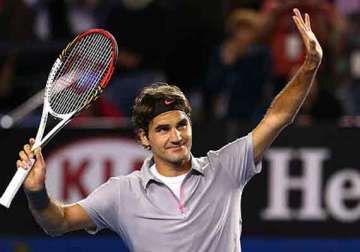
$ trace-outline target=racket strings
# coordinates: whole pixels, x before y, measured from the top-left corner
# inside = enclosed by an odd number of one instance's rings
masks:
[[[73,75],[79,74],[85,78],[83,78],[77,79],[73,87],[73,88],[69,90],[75,92],[87,92],[83,94],[82,93],[83,99],[76,99],[74,104],[72,104],[76,107],[79,106],[85,102],[87,101],[87,99],[88,95],[93,93],[95,88],[97,87],[98,81],[91,78],[91,76],[98,75],[95,68],[93,67],[99,64],[99,60],[97,60],[94,56],[94,52],[98,52],[97,51],[102,49],[101,46],[101,38],[104,39],[99,35],[95,36],[97,37],[94,36],[95,41],[90,41],[96,46],[90,47],[92,48],[91,55],[94,59],[95,60],[91,61],[91,65],[88,65],[88,60],[84,57],[83,61],[79,61],[78,68],[79,66],[79,72],[74,73]],[[92,84],[96,84],[91,87],[89,87],[89,83]],[[76,75],[75,77],[71,77],[73,78],[77,78]],[[101,74],[99,77],[102,78]]]
[[[57,73],[54,79],[50,94],[50,104],[55,112],[59,113],[63,112],[57,108],[62,108],[63,104],[58,103],[62,100],[64,102],[68,100],[63,98],[68,97],[70,91],[67,87],[68,83],[71,83],[72,73],[76,64],[72,64],[75,59],[75,55],[77,55],[79,50],[83,47],[83,44],[90,41],[84,39],[79,42],[77,46],[71,50],[69,55],[65,56],[65,60],[63,63],[62,68]]]
[[[82,39],[70,52],[68,56],[65,56],[64,61],[61,68],[57,73],[55,77],[51,88],[50,97],[50,105],[56,113],[62,114],[64,110],[64,103],[69,104],[70,92],[71,91],[68,86],[70,86],[74,74],[75,68],[77,64],[73,64],[78,56],[80,51],[89,46],[94,40],[95,36],[91,36],[86,39]],[[59,102],[62,101],[62,103]]]
[[[84,74],[85,78],[82,78],[78,83],[79,87],[87,86],[92,83],[96,83],[96,85],[90,88],[86,89],[86,92],[84,96],[83,102],[87,103],[91,100],[94,93],[97,89],[98,85],[100,81],[103,77],[108,67],[106,67],[110,64],[111,56],[111,50],[107,53],[100,54],[96,54],[97,51],[102,51],[107,49],[105,48],[111,48],[111,46],[106,38],[100,37],[98,40],[98,48],[94,48],[93,52],[94,52],[93,56],[96,58],[90,68],[87,68],[87,72]],[[81,101],[77,100],[76,106],[81,106]]]
[[[96,83],[99,84],[99,83],[103,77],[108,67],[106,66],[110,65],[111,57],[111,51],[109,51],[109,54],[106,53],[97,58],[92,65],[91,69],[94,70],[84,76],[86,76],[87,77],[81,79],[78,84],[80,87],[85,85],[86,86],[88,82],[92,83]],[[90,89],[86,89],[88,90],[84,96],[83,102],[86,104],[90,102],[98,89],[98,85],[95,86]],[[101,46],[106,42],[104,38],[100,39],[104,40],[99,43]],[[81,106],[80,101],[81,100],[77,100],[77,102],[76,106]],[[98,50],[102,50],[107,48],[98,48]],[[96,48],[94,51],[96,52]]]
[[[60,114],[65,114],[74,110],[76,105],[75,101],[80,99],[81,101],[81,96],[79,97],[76,92],[76,84],[79,80],[78,75],[81,74],[81,70],[78,66],[84,65],[87,56],[85,57],[80,53],[85,51],[83,50],[89,50],[86,48],[91,48],[90,46],[95,43],[96,36],[89,36],[79,42],[71,52],[69,56],[65,59],[63,71],[65,72],[60,73],[60,78],[62,78],[58,84],[62,85],[65,80],[65,85],[70,84],[65,89],[62,94],[56,97],[57,98],[54,103],[59,108],[56,112]],[[74,78],[78,78],[77,80]]]
[[[93,47],[93,51],[92,56],[95,59],[91,62],[91,66],[88,66],[88,62],[84,62],[80,65],[83,72],[81,75],[84,78],[80,78],[76,83],[75,92],[82,92],[83,99],[76,99],[75,107],[83,106],[91,101],[93,97],[92,97],[98,89],[98,85],[100,81],[103,77],[110,63],[111,57],[111,49],[108,53],[98,54],[97,52],[106,50],[106,41],[109,45],[107,48],[111,48],[111,44],[103,37],[99,35],[97,45],[99,46]]]
[[[66,114],[76,110],[80,109],[89,102],[97,91],[99,83],[103,77],[111,62],[112,56],[112,44],[107,38],[99,34],[96,34],[85,37],[74,46],[66,58],[61,68],[55,76],[49,99],[52,110],[59,114]]]
[[[78,45],[77,50],[73,50],[74,53],[68,57],[69,61],[68,62],[72,63],[74,57],[77,63],[75,64],[71,64],[71,68],[69,72],[70,74],[66,76],[67,80],[72,84],[65,90],[64,99],[60,99],[59,108],[61,108],[60,114],[65,114],[69,111],[73,111],[76,106],[76,101],[82,101],[82,99],[78,99],[77,92],[82,92],[76,84],[80,82],[78,76],[82,74],[83,75],[87,73],[83,72],[85,62],[89,60],[85,57],[81,57],[83,55],[79,55],[79,52],[81,52],[91,45],[96,45],[96,36],[91,36],[90,39],[85,39],[81,42],[86,41],[83,43]],[[76,58],[80,57],[80,61]]]

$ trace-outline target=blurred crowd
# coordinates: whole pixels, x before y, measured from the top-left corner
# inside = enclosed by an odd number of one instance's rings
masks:
[[[155,82],[163,81],[180,86],[190,99],[193,107],[193,120],[200,122],[224,120],[233,124],[240,122],[257,123],[265,112],[274,96],[280,91],[303,62],[304,56],[304,47],[292,19],[292,9],[296,7],[310,15],[313,29],[324,50],[324,58],[315,83],[295,123],[302,125],[329,123],[348,126],[360,126],[360,0],[196,0],[4,0],[0,0],[0,96],[0,114],[6,114],[44,87],[51,65],[65,44],[77,34],[87,29],[99,27],[109,30],[117,39],[119,47],[119,57],[116,73],[104,95],[82,117],[99,117],[128,118],[131,114],[131,107],[134,97],[143,86]],[[36,109],[31,118],[35,118],[41,112]],[[38,120],[33,119],[33,123],[37,126]]]

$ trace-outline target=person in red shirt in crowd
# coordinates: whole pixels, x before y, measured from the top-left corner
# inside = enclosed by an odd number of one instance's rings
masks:
[[[262,8],[262,13],[265,19],[264,32],[265,39],[271,43],[273,59],[274,83],[273,93],[277,93],[282,87],[283,83],[285,83],[303,61],[305,53],[302,44],[301,39],[296,32],[296,27],[288,21],[290,17],[290,10],[297,6],[312,17],[312,24],[314,32],[316,33],[320,43],[324,46],[324,50],[330,58],[326,62],[333,62],[332,58],[339,53],[341,34],[344,32],[346,24],[345,20],[341,15],[334,4],[327,0],[264,0]],[[332,73],[331,65],[324,65],[320,72]],[[328,75],[330,80],[332,78]]]
[[[75,127],[83,127],[81,126],[89,127],[89,125],[98,126],[103,127],[106,123],[111,123],[112,125],[116,125],[116,123],[122,121],[125,117],[124,113],[115,105],[110,101],[104,97],[101,97],[93,103],[90,107],[83,111],[80,115],[76,117],[70,122],[70,126]],[[97,119],[101,118],[101,120]]]

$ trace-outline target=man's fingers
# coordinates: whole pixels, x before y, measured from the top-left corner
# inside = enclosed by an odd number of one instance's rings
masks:
[[[300,22],[301,22],[301,24],[305,25],[304,21],[300,12],[297,8],[294,8],[293,11],[296,17],[298,17]]]
[[[34,138],[30,138],[29,141],[29,142],[32,148],[33,144],[34,146],[35,140]]]
[[[24,150],[27,155],[30,159],[34,157],[34,155],[32,151],[31,152],[31,148],[29,144],[25,144],[27,145],[24,145]]]
[[[297,16],[292,16],[293,19],[295,24],[296,24],[297,27],[300,32],[301,32],[301,31],[303,28],[300,23]]]
[[[306,30],[306,27],[303,19],[299,10],[295,8],[293,11],[295,15],[296,16],[292,16],[297,20],[298,27],[299,25],[302,29]]]
[[[28,161],[17,160],[16,164],[17,168],[27,169],[31,167],[31,161],[26,162]]]
[[[41,165],[44,165],[45,163],[44,159],[41,152],[41,148],[40,147],[36,149],[35,148],[34,154],[35,152],[36,159],[39,163],[40,162]]]
[[[304,41],[306,41],[307,36],[306,35],[305,27],[301,24],[298,17],[297,16],[293,16],[293,19],[296,25],[298,30]]]
[[[316,41],[312,41],[312,37],[311,34],[312,34],[310,22],[310,17],[306,12],[305,15],[305,22],[301,15],[300,11],[296,8],[293,10],[295,14],[293,17],[293,19],[300,33],[306,47],[308,51],[315,50],[316,50]]]
[[[298,23],[304,30],[305,31],[311,31],[310,18],[308,14],[306,12],[305,15],[305,22],[300,12],[296,7],[294,10],[293,10],[298,21]]]
[[[310,18],[310,17],[306,12],[305,15],[305,25],[307,29],[311,31]]]
[[[29,161],[29,158],[26,153],[23,151],[23,150],[19,152],[19,156],[21,160],[26,162]]]

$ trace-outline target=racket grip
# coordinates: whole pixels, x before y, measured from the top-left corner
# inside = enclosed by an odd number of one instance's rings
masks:
[[[21,168],[18,168],[17,171],[10,182],[0,199],[0,204],[6,207],[7,208],[9,208],[12,201],[21,186],[26,178],[32,167],[35,161],[34,159],[30,159],[31,163],[29,167],[30,168],[25,169]]]

